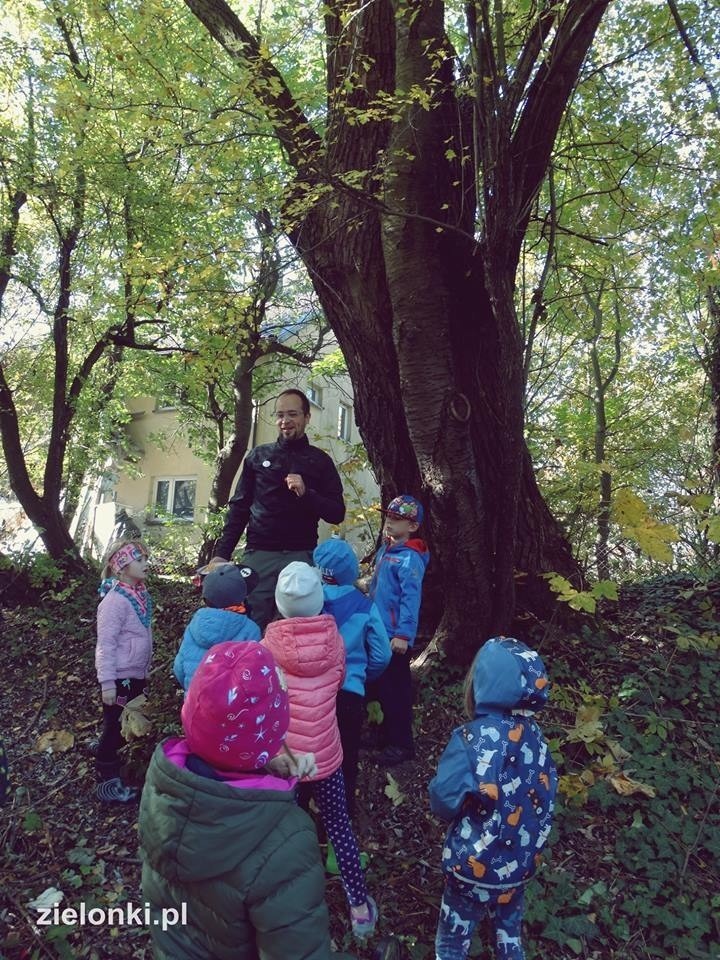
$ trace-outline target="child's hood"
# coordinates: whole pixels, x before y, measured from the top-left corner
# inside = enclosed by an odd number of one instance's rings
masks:
[[[536,712],[546,703],[549,691],[549,680],[542,660],[538,654],[516,639],[505,637],[489,639],[482,647],[474,663],[473,688],[476,716],[494,712],[521,711]]]
[[[143,794],[139,818],[142,846],[151,865],[165,876],[183,883],[204,881],[225,875],[265,842],[288,812],[288,806],[295,803],[293,792],[288,790],[242,789],[191,773],[168,757],[163,745],[159,745],[151,763]]]
[[[359,565],[357,557],[353,549],[346,541],[336,537],[332,537],[316,546],[313,556],[314,562],[320,569],[325,583],[341,585],[353,585],[359,576]]]
[[[398,552],[404,550],[411,550],[419,556],[425,566],[428,564],[430,556],[427,545],[423,539],[419,538],[410,538],[402,543],[394,545],[388,543],[387,552]]]
[[[202,648],[209,648],[218,643],[234,639],[241,633],[249,633],[249,617],[230,610],[205,607],[197,610],[187,627],[187,631],[194,642]],[[258,634],[257,639],[259,639],[260,632],[258,627]]]
[[[326,613],[312,617],[299,617],[275,621],[268,625],[262,642],[270,651],[278,664],[289,676],[304,677],[321,677],[344,656],[344,647],[334,618]]]

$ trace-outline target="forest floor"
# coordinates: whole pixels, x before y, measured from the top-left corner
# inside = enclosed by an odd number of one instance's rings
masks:
[[[622,960],[661,958],[716,960],[720,957],[720,734],[717,720],[720,697],[720,584],[668,577],[626,589],[601,621],[589,619],[576,635],[548,631],[536,640],[554,683],[550,706],[539,716],[563,776],[555,826],[546,863],[528,889],[525,930],[527,958]],[[90,590],[46,597],[6,611],[0,628],[5,670],[0,729],[9,757],[12,790],[0,815],[0,960],[152,958],[147,927],[39,926],[31,902],[50,887],[63,891],[65,907],[142,904],[135,809],[101,806],[93,799],[93,761],[88,745],[98,735],[100,711],[93,666],[95,597]],[[327,892],[334,944],[363,960],[371,959],[382,935],[401,938],[412,960],[431,958],[441,888],[440,857],[444,828],[429,812],[426,787],[453,726],[461,722],[460,672],[432,655],[415,671],[417,760],[386,772],[366,753],[361,761],[357,823],[360,846],[369,854],[368,885],[378,902],[381,919],[376,937],[364,946],[353,945],[340,880],[328,877]],[[156,602],[156,656],[151,680],[153,735],[129,747],[128,775],[139,784],[155,742],[178,731],[180,699],[170,668],[184,626],[199,600],[190,584],[157,579],[151,586]],[[494,956],[485,930],[480,929],[469,955],[487,960]]]

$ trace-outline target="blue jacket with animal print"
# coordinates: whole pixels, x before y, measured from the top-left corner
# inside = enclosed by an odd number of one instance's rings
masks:
[[[475,718],[456,729],[440,759],[437,774],[429,785],[431,808],[436,815],[451,821],[442,853],[443,870],[461,883],[498,889],[516,887],[531,878],[550,833],[557,782],[556,768],[542,733],[532,716],[547,700],[549,682],[541,657],[516,639],[501,637],[488,640],[479,652],[471,669]]]

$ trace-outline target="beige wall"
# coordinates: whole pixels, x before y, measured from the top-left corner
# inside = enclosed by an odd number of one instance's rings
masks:
[[[116,497],[118,504],[125,505],[134,517],[149,512],[154,497],[156,482],[159,478],[187,478],[196,480],[196,506],[206,504],[209,496],[211,477],[209,467],[190,450],[174,409],[158,409],[153,398],[136,398],[128,405],[132,416],[127,432],[140,458],[134,467],[120,474],[116,487]]]

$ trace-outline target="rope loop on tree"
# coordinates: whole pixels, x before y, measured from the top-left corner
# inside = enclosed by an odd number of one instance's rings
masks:
[[[471,415],[471,405],[469,400],[465,394],[459,393],[451,400],[450,407],[450,412],[454,419],[461,423],[467,423]]]

